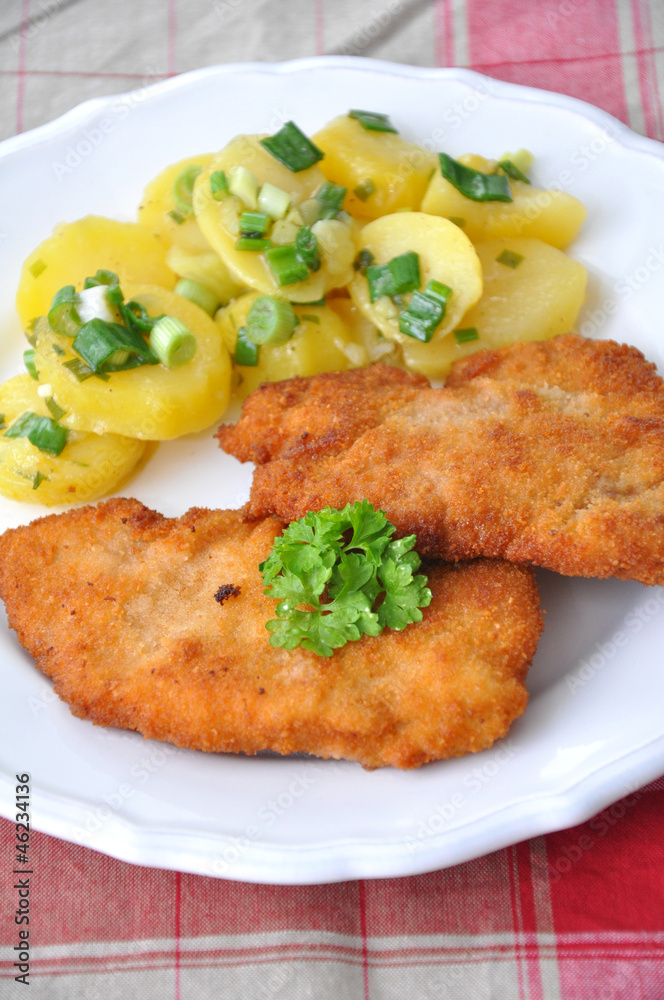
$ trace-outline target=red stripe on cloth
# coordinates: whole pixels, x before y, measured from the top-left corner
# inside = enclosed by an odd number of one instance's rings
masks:
[[[649,10],[647,4],[647,0],[632,0],[631,4],[635,42],[639,51],[637,61],[639,80],[639,86],[646,123],[646,133],[651,137],[660,139],[664,137],[664,131],[662,123],[662,111],[657,80],[657,73],[654,57],[652,33]]]
[[[495,0],[490,5],[481,0],[468,0],[467,9],[470,66],[490,72],[501,67],[500,77],[515,82],[567,93],[600,106],[623,120],[628,119],[623,80],[621,50],[616,9],[602,0],[585,0],[584,4],[569,0],[539,0],[528,5],[521,0]],[[564,74],[559,71],[562,64],[567,68]]]
[[[181,984],[180,977],[181,955],[181,873],[176,871],[175,876],[175,1000],[181,1000]]]
[[[68,70],[8,69],[0,69],[0,76],[44,76],[97,78],[102,79],[106,78],[135,79],[146,80],[146,74],[115,72],[99,72]],[[169,74],[149,73],[150,79],[160,79],[168,77]]]
[[[360,919],[362,940],[363,987],[364,985],[364,1000],[369,1000],[368,961],[367,927],[366,912],[366,902],[365,885],[364,880],[359,880]]]
[[[176,59],[177,16],[176,0],[169,0],[168,15],[168,75],[172,76],[176,75],[175,65]]]
[[[324,50],[324,0],[315,0],[315,26],[316,48],[316,54],[319,55],[323,54]]]
[[[441,66],[455,66],[454,43],[454,26],[450,0],[436,0],[435,10],[436,52],[436,65]]]
[[[519,1000],[526,1000],[524,977],[521,932],[521,919],[518,894],[518,876],[516,868],[516,852],[514,847],[508,849],[508,866],[514,940],[514,947],[517,970],[519,994]]]
[[[25,71],[27,40],[27,28],[29,21],[29,6],[30,0],[23,0],[22,9],[19,46],[18,65],[17,102],[16,121],[16,129],[17,133],[21,133],[23,129],[24,95],[26,69]]]

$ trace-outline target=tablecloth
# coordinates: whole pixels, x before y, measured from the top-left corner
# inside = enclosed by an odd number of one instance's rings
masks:
[[[304,887],[261,886],[132,866],[79,846],[32,832],[29,974],[21,978],[26,938],[20,939],[20,875],[13,875],[15,832],[13,822],[0,821],[0,998],[23,996],[60,1000],[256,998],[385,1000],[453,998],[457,1000],[662,1000],[664,990],[664,779],[643,790],[635,789],[583,826],[531,840],[457,867],[416,877]],[[205,65],[246,60],[280,60],[322,53],[377,57],[411,64],[467,66],[498,78],[567,93],[598,105],[648,136],[664,139],[664,6],[657,0],[378,0],[175,0],[160,3],[142,0],[4,0],[0,5],[0,138],[37,126],[89,97],[119,92]]]

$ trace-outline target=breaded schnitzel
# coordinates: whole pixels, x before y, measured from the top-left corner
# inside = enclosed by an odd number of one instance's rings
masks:
[[[347,644],[327,659],[299,648],[291,651],[269,646],[265,622],[274,616],[275,602],[263,596],[259,566],[282,527],[274,518],[247,525],[238,512],[192,509],[181,518],[167,519],[134,500],[116,499],[48,517],[7,532],[0,539],[0,593],[6,604],[9,623],[75,715],[100,724],[127,728],[186,748],[253,754],[267,748],[283,754],[302,751],[323,757],[348,758],[371,768],[389,764],[403,769],[489,747],[525,709],[528,696],[523,682],[542,627],[533,572],[498,561],[427,567],[433,598],[420,623]]]
[[[370,368],[324,376],[330,446],[322,410],[315,408],[311,431],[307,422],[308,400],[320,398],[322,379],[294,380],[297,392],[292,393],[288,383],[264,388],[259,401],[249,396],[238,424],[219,430],[220,446],[237,457],[262,462],[255,471],[247,516],[255,519],[272,513],[289,522],[309,511],[365,498],[382,508],[401,534],[417,533],[419,554],[454,560],[484,555],[543,566],[566,575],[635,579],[647,584],[664,584],[664,383],[637,349],[567,334],[542,343],[516,343],[502,350],[478,352],[455,365],[444,389],[412,384],[412,376],[392,374],[389,410],[366,400],[361,412],[355,403],[359,395],[383,395],[380,373]],[[331,429],[340,425],[347,430],[342,445]]]

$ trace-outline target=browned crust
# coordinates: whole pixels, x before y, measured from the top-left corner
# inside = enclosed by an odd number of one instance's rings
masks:
[[[351,643],[327,659],[299,649],[291,652],[270,647],[264,624],[274,613],[274,602],[264,598],[258,569],[281,525],[273,519],[246,525],[237,512],[191,510],[181,518],[167,519],[132,500],[118,499],[41,519],[0,537],[0,595],[5,601],[10,625],[75,714],[99,724],[123,727],[187,748],[252,754],[267,749],[286,754],[298,751],[358,761],[366,767],[389,765],[404,768],[489,747],[525,709],[527,697],[524,681],[542,626],[532,571],[488,560],[451,567],[440,564],[429,568],[434,599],[421,624]],[[223,587],[226,598],[222,603],[215,597]]]

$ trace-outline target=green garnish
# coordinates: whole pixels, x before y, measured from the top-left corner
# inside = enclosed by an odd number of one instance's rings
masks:
[[[185,220],[185,216],[179,212],[175,210],[170,210],[167,214],[177,226],[183,224]]]
[[[259,237],[264,236],[268,229],[271,220],[267,213],[254,211],[243,211],[239,218],[239,228],[241,237]]]
[[[504,265],[513,269],[517,268],[521,262],[525,259],[523,255],[516,253],[505,248],[496,258],[496,261]]]
[[[388,115],[381,113],[358,110],[351,110],[348,116],[359,122],[365,130],[373,131],[398,133],[397,129],[391,123]]]
[[[423,618],[420,608],[428,606],[432,598],[425,575],[413,576],[422,561],[413,550],[415,534],[392,542],[395,529],[383,512],[364,499],[339,510],[327,508],[319,512],[310,512],[290,525],[275,541],[271,555],[260,566],[266,595],[277,600],[277,618],[266,623],[271,645],[291,650],[299,645],[321,656],[331,656],[334,650],[365,634],[376,636],[386,627],[399,630]],[[301,610],[301,605],[307,605],[314,610]]]
[[[183,322],[172,316],[163,316],[154,326],[150,335],[150,349],[156,360],[160,361],[167,368],[179,367],[188,362],[194,357],[197,347],[196,339],[194,335]]]
[[[80,383],[93,376],[105,381],[109,381],[109,375],[103,372],[96,372],[91,368],[80,358],[75,358],[63,363],[63,367],[67,368],[77,379]]]
[[[36,279],[48,266],[40,259],[38,259],[29,266],[29,270],[32,276]]]
[[[319,215],[320,219],[334,219],[342,208],[343,201],[347,191],[345,187],[329,182],[325,182],[321,187],[315,196],[320,206],[320,210]]]
[[[228,179],[224,170],[216,170],[210,176],[210,191],[214,200],[221,201],[229,192],[229,184]]]
[[[354,189],[354,193],[360,200],[365,201],[376,191],[376,186],[370,178],[358,184]]]
[[[290,195],[282,189],[266,181],[260,189],[258,196],[258,208],[269,216],[274,220],[278,220],[284,218],[288,210],[290,203]]]
[[[265,345],[276,346],[287,342],[291,337],[297,325],[298,320],[291,304],[285,300],[265,295],[257,297],[253,302],[247,315],[246,332],[246,337],[256,345]]]
[[[301,226],[296,234],[295,245],[296,254],[305,265],[309,271],[314,272],[320,269],[321,264],[320,253],[317,238],[310,228],[306,226]]]
[[[38,381],[39,377],[35,363],[35,349],[31,349],[24,351],[23,356],[24,363],[27,370],[30,375],[34,380]]]
[[[172,194],[175,209],[185,218],[193,215],[193,207],[192,202],[194,182],[201,172],[202,168],[198,165],[190,165],[180,172],[173,183]]]
[[[361,273],[365,273],[367,267],[371,265],[375,259],[373,253],[367,248],[363,248],[357,255],[353,263],[353,268]]]
[[[214,315],[220,304],[220,300],[215,291],[204,285],[189,279],[183,278],[177,282],[174,290],[176,294],[186,298],[200,307],[210,316]]]
[[[300,322],[312,322],[320,325],[320,317],[314,314],[300,314]]]
[[[480,202],[490,201],[512,202],[512,197],[508,179],[504,175],[492,174],[487,174],[468,167],[444,153],[439,153],[442,174],[462,195],[471,200]]]
[[[399,329],[401,333],[412,337],[425,343],[430,341],[436,329],[444,317],[448,300],[453,291],[450,287],[432,279],[424,292],[415,291],[407,308],[401,312],[399,319]]]
[[[505,159],[498,162],[498,166],[509,178],[531,184],[531,182],[525,173],[523,173],[510,159]]]
[[[235,249],[239,251],[261,252],[272,246],[271,240],[255,236],[243,236],[238,239],[235,244]]]
[[[266,250],[265,256],[277,283],[281,286],[287,285],[306,280],[309,274],[309,269],[302,259],[298,255],[297,250],[293,244],[272,247]]]
[[[57,344],[52,344],[52,348],[55,354],[59,356],[64,356],[67,352]]]
[[[93,319],[81,327],[74,340],[72,346],[94,373],[124,370],[150,364],[157,364],[159,360],[151,350],[140,332],[128,327],[98,319]]]
[[[47,317],[48,322],[55,333],[70,337],[74,337],[80,328],[81,324],[76,310],[77,294],[73,285],[68,285],[59,289],[54,296]]]
[[[66,410],[59,406],[53,397],[48,397],[45,401],[47,407],[56,421],[60,420],[66,413]]]
[[[229,174],[229,189],[230,193],[236,196],[250,209],[255,210],[258,208],[258,199],[259,187],[258,180],[250,169],[242,165],[236,165],[231,168]]]
[[[119,277],[116,273],[107,269],[98,269],[94,276],[86,277],[84,283],[84,289],[100,286],[106,286],[106,296],[110,304],[115,305],[120,305],[124,302],[124,297],[119,285]]]
[[[246,327],[242,327],[237,331],[237,336],[234,355],[235,362],[239,365],[255,367],[259,362],[259,346],[248,338]]]
[[[457,344],[461,344],[479,339],[479,334],[477,328],[473,327],[469,327],[471,328],[457,329],[454,333]]]
[[[5,426],[5,416],[4,414],[0,414],[0,429],[3,429]]]
[[[33,479],[32,489],[36,491],[43,481],[47,481],[49,479],[39,471],[35,475]]]
[[[5,432],[4,437],[9,438],[16,438],[27,437],[30,442],[41,451],[45,451],[57,456],[61,453],[67,442],[69,432],[50,418],[37,415],[29,411],[22,414]]]
[[[369,265],[365,272],[368,281],[370,298],[372,303],[384,295],[391,296],[403,294],[418,289],[421,283],[418,254],[411,251],[400,255],[383,265]]]
[[[293,172],[299,172],[312,166],[323,158],[324,154],[297,126],[293,121],[289,121],[273,136],[260,140],[261,145],[263,145],[273,157]]]

